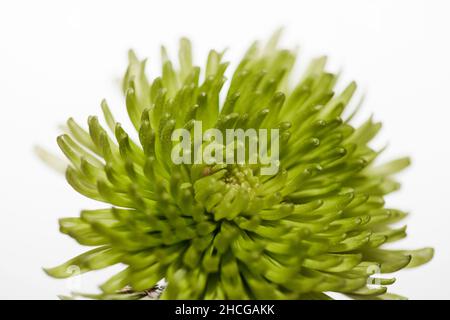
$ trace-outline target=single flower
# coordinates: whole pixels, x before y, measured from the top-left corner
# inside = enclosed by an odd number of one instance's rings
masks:
[[[146,61],[140,61],[133,52],[129,52],[129,64],[123,83],[127,111],[139,139],[133,140],[114,118],[106,102],[101,104],[106,127],[94,116],[89,117],[87,131],[70,118],[67,123],[68,133],[57,137],[58,144],[70,162],[66,172],[67,182],[81,194],[109,205],[105,209],[81,211],[80,216],[60,219],[60,231],[92,249],[55,268],[45,269],[50,276],[63,279],[72,275],[68,270],[75,265],[83,273],[119,264],[125,268],[100,286],[102,293],[88,297],[110,299],[142,299],[162,278],[168,282],[160,297],[164,299],[330,299],[326,292],[342,293],[356,299],[394,299],[402,297],[386,292],[395,279],[378,278],[379,274],[395,272],[406,267],[414,267],[429,261],[434,253],[430,248],[415,250],[392,250],[383,248],[384,244],[406,237],[406,227],[390,226],[406,217],[405,212],[385,206],[384,196],[400,188],[392,176],[409,165],[409,158],[404,158],[376,166],[374,161],[381,151],[374,150],[368,145],[382,126],[371,118],[358,127],[351,125],[354,112],[348,116],[343,115],[357,87],[353,81],[340,92],[334,92],[338,76],[325,70],[326,58],[322,57],[312,61],[300,81],[293,86],[289,80],[296,57],[294,51],[277,48],[277,32],[264,47],[254,43],[237,66],[228,82],[224,75],[228,67],[221,52],[210,51],[204,71],[193,64],[190,41],[181,38],[177,69],[162,48],[162,76],[149,81],[144,72]],[[262,164],[174,163],[170,156],[177,142],[170,139],[175,129],[193,130],[194,121],[201,121],[203,129],[216,128],[223,132],[227,129],[279,129],[279,168],[275,175],[261,175]]]

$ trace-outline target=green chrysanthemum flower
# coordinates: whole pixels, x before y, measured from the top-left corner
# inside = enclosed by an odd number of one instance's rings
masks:
[[[83,273],[121,263],[125,268],[101,286],[102,293],[93,298],[141,298],[164,277],[168,284],[161,297],[168,299],[328,299],[326,292],[339,292],[354,298],[401,298],[385,291],[395,279],[375,278],[377,273],[389,273],[423,264],[431,259],[434,250],[427,248],[413,251],[382,249],[382,245],[406,237],[405,227],[395,228],[390,225],[401,220],[407,215],[402,211],[385,207],[383,196],[400,188],[391,176],[406,167],[410,162],[406,157],[380,166],[372,165],[379,152],[373,150],[367,145],[382,126],[370,119],[356,129],[350,123],[354,113],[346,118],[342,115],[357,87],[352,81],[340,94],[333,92],[338,76],[325,71],[325,57],[312,61],[302,79],[292,89],[288,81],[296,57],[294,51],[277,49],[278,33],[261,49],[258,44],[252,45],[232,75],[226,94],[222,98],[226,67],[222,53],[210,51],[204,72],[192,64],[191,43],[183,38],[180,43],[178,71],[162,49],[162,76],[149,82],[144,72],[146,60],[140,61],[130,51],[128,68],[123,82],[127,111],[139,137],[139,142],[133,140],[114,119],[106,103],[101,105],[110,134],[100,124],[97,117],[89,117],[87,131],[70,118],[67,123],[68,133],[58,137],[58,144],[71,163],[66,170],[67,180],[74,189],[85,196],[113,205],[107,209],[83,211],[79,217],[60,219],[60,230],[82,244],[95,248],[59,266],[45,271],[55,278],[66,278],[73,274],[67,270],[75,264]],[[202,121],[203,129],[280,129],[279,172],[275,175],[261,175],[261,165],[175,164],[171,161],[172,142],[171,135],[175,128],[192,129],[193,120]]]

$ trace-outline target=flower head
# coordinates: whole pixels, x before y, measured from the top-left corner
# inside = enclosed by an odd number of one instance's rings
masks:
[[[405,250],[382,249],[383,244],[404,238],[406,229],[390,226],[407,216],[403,211],[386,207],[383,196],[400,188],[392,175],[408,166],[410,159],[402,158],[380,166],[373,163],[379,152],[367,145],[382,127],[371,119],[356,128],[351,124],[353,115],[343,116],[357,87],[353,81],[340,92],[333,91],[338,76],[325,70],[326,59],[322,57],[311,62],[301,80],[292,87],[289,79],[296,57],[294,51],[277,48],[277,33],[263,48],[257,42],[249,48],[228,82],[224,75],[228,66],[220,52],[210,51],[204,71],[192,63],[191,43],[186,39],[180,40],[179,67],[175,68],[163,47],[162,51],[162,76],[149,81],[144,72],[146,61],[140,61],[133,52],[129,52],[129,64],[123,83],[127,111],[139,139],[133,140],[115,119],[104,100],[102,106],[106,127],[94,115],[88,119],[88,130],[84,129],[72,119],[67,121],[68,133],[58,137],[58,144],[70,162],[66,172],[67,182],[82,195],[111,205],[105,209],[82,211],[79,217],[60,219],[60,230],[91,250],[57,267],[45,271],[55,278],[71,277],[68,267],[77,265],[83,273],[121,263],[125,268],[101,286],[100,298],[141,298],[164,277],[168,284],[161,297],[168,299],[327,299],[325,292],[339,292],[355,298],[397,298],[385,289],[396,279],[376,278],[377,274],[390,273],[427,262],[433,255],[433,249]],[[192,133],[195,121],[201,121],[204,131],[213,127],[224,133],[227,129],[279,129],[279,158],[276,175],[262,175],[262,163],[173,163],[171,156],[177,142],[171,138],[175,129],[183,128]]]

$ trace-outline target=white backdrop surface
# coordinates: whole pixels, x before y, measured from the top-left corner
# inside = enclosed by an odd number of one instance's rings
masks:
[[[389,141],[389,147],[382,158],[388,159],[404,155],[412,156],[413,165],[398,177],[403,185],[402,190],[388,197],[387,204],[412,212],[408,222],[409,237],[398,244],[406,248],[434,245],[436,252],[434,260],[424,267],[400,272],[391,290],[414,299],[449,299],[450,241],[450,104],[450,46],[448,33],[450,29],[450,6],[448,1],[316,1],[80,1],[0,1],[0,120],[0,298],[55,299],[57,294],[68,293],[69,288],[91,291],[114,270],[92,274],[71,282],[51,279],[42,272],[41,267],[56,265],[83,251],[74,241],[58,232],[57,219],[64,216],[76,216],[81,209],[102,206],[79,195],[68,186],[62,177],[46,168],[33,154],[33,146],[38,144],[57,152],[55,140],[59,125],[72,115],[82,123],[90,114],[100,114],[99,103],[105,97],[120,120],[125,118],[124,103],[118,89],[118,81],[126,67],[126,51],[133,47],[141,57],[149,57],[149,74],[154,77],[159,71],[159,45],[166,44],[173,56],[180,36],[189,36],[194,43],[196,62],[203,62],[209,48],[229,48],[226,57],[235,63],[253,39],[266,39],[276,27],[285,26],[285,33],[282,43],[287,46],[300,46],[299,64],[304,65],[312,57],[325,54],[330,57],[330,70],[343,72],[342,81],[357,80],[361,93],[367,94],[364,107],[357,121],[372,114],[385,125],[376,142],[380,146]]]

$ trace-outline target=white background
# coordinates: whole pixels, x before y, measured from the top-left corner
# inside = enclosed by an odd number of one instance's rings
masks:
[[[45,167],[33,154],[33,146],[38,144],[56,152],[57,126],[71,115],[82,123],[91,114],[99,114],[99,103],[105,96],[119,119],[125,119],[124,104],[116,83],[126,68],[126,51],[133,47],[141,57],[149,56],[151,77],[157,73],[159,45],[165,43],[173,53],[180,36],[189,36],[194,42],[197,63],[203,61],[209,48],[223,49],[228,46],[227,58],[235,62],[252,40],[265,38],[280,25],[286,27],[283,43],[290,46],[300,45],[300,66],[316,55],[328,54],[332,71],[343,70],[343,80],[355,79],[360,85],[360,93],[366,93],[366,99],[360,120],[372,113],[385,124],[376,144],[381,145],[389,140],[389,148],[382,157],[386,159],[401,155],[412,155],[413,166],[398,177],[404,188],[388,198],[388,204],[412,212],[408,222],[409,238],[400,243],[402,247],[435,246],[436,252],[434,260],[424,267],[397,273],[397,282],[390,290],[414,299],[450,299],[449,277],[450,259],[448,248],[450,237],[450,107],[449,103],[450,89],[449,2],[441,1],[242,1],[78,1],[0,1],[0,298],[53,299],[72,288],[90,291],[112,271],[89,275],[74,283],[49,278],[41,270],[41,266],[53,266],[84,250],[72,240],[58,233],[57,218],[65,216],[76,216],[80,209],[100,206],[70,190],[63,178]]]

